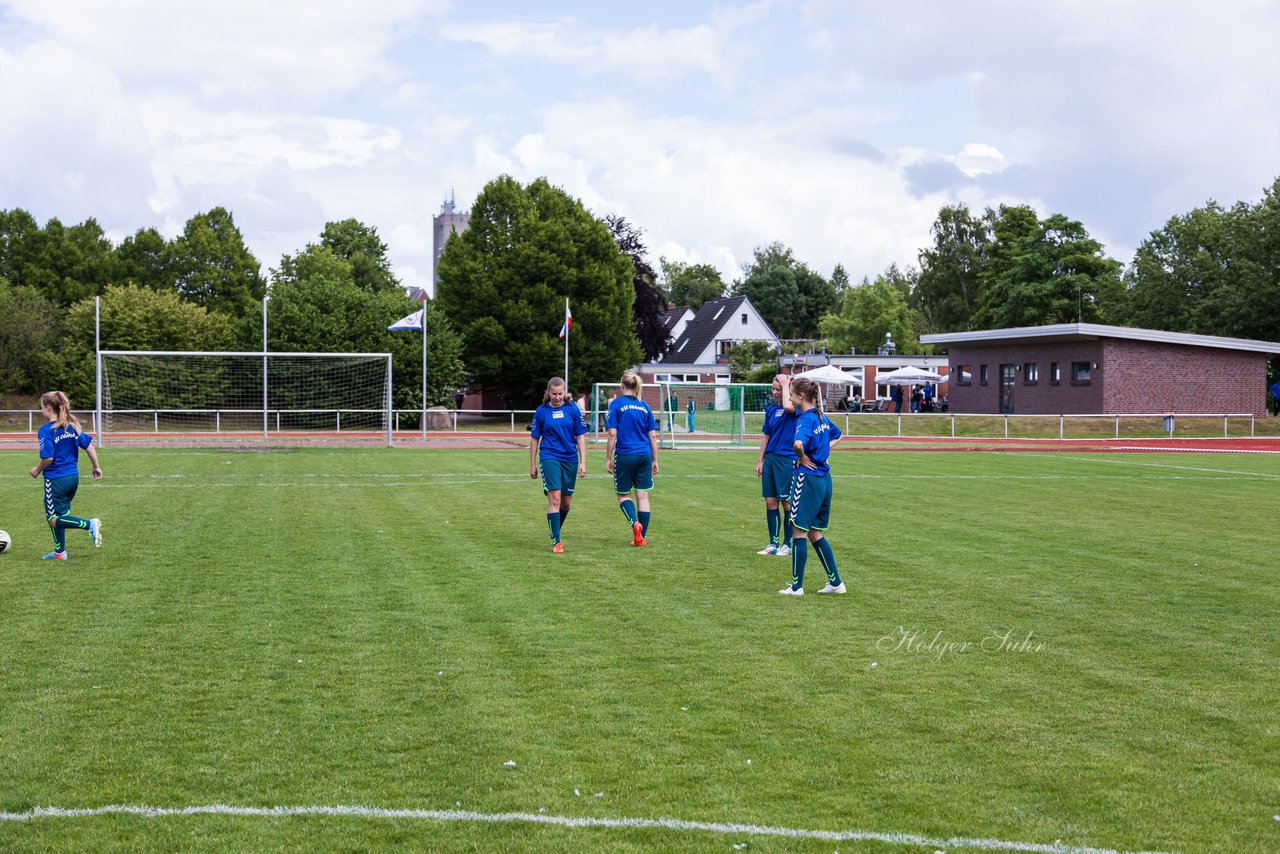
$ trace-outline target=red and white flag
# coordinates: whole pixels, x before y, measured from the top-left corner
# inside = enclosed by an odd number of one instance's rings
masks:
[[[565,319],[561,330],[559,334],[559,338],[563,339],[567,337],[572,326],[573,321],[569,306],[568,300],[566,297],[565,310]]]

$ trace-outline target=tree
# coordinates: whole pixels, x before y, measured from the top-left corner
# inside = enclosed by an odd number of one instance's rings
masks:
[[[920,271],[912,293],[912,304],[923,316],[925,329],[936,333],[972,329],[971,320],[982,300],[982,274],[990,241],[990,224],[987,220],[973,216],[964,204],[942,207],[932,228],[933,246],[920,252]]]
[[[389,290],[401,287],[392,272],[387,255],[388,247],[380,238],[375,228],[365,225],[352,217],[341,221],[326,223],[322,232],[320,245],[330,249],[336,256],[345,260],[351,265],[353,278],[357,286],[369,290]]]
[[[836,293],[837,301],[842,300],[844,295],[852,286],[849,276],[842,264],[837,263],[833,271],[830,281]]]
[[[271,295],[268,305],[268,341],[271,350],[290,352],[391,352],[393,381],[392,402],[396,409],[421,408],[422,339],[415,333],[387,330],[389,325],[420,308],[401,289],[367,289],[357,285],[352,264],[325,246],[311,245],[294,255],[282,258],[280,268],[273,271]],[[444,314],[434,304],[428,307],[427,355],[428,407],[450,403],[454,391],[467,382],[461,358],[462,342]]]
[[[491,389],[505,389],[524,404],[540,400],[548,377],[562,373],[563,349],[558,337],[567,296],[575,320],[570,345],[571,363],[569,389],[580,389],[596,381],[615,378],[642,358],[631,317],[635,293],[631,261],[619,251],[606,225],[590,215],[579,201],[540,178],[525,187],[509,176],[501,176],[485,186],[473,205],[469,229],[448,241],[440,259],[437,301],[465,338],[465,362],[479,384]]]
[[[0,277],[0,394],[35,394],[45,389],[50,372],[53,347],[60,337],[61,325],[58,307],[33,287],[12,288]]]
[[[748,298],[780,338],[792,339],[817,337],[820,318],[836,309],[837,300],[835,288],[831,283],[803,264],[796,261],[791,250],[778,241],[763,247],[756,247],[753,260],[743,267],[744,278],[734,284],[734,293]]]
[[[233,341],[231,318],[218,312],[212,312],[184,300],[174,292],[155,291],[133,285],[108,287],[101,297],[101,340],[103,349],[120,350],[226,350]],[[76,400],[92,399],[94,392],[95,299],[86,297],[71,307],[65,320],[65,338],[57,353],[58,370],[52,380]]]
[[[155,228],[144,228],[125,238],[115,250],[115,264],[114,281],[121,284],[133,283],[154,290],[174,290],[176,285],[174,272],[171,267],[172,259],[168,242]]]
[[[1139,247],[1125,277],[1130,292],[1128,322],[1145,328],[1280,341],[1280,315],[1272,308],[1280,304],[1280,180],[1276,181],[1256,206],[1240,201],[1227,210],[1211,200],[1203,207],[1171,218],[1160,230],[1154,231]]]
[[[257,259],[248,250],[231,214],[225,208],[215,207],[207,213],[197,214],[187,221],[183,233],[170,245],[170,262],[179,294],[198,305],[238,318],[257,311],[266,288]]]
[[[776,265],[761,273],[756,273],[735,284],[734,290],[736,295],[746,296],[777,335],[783,339],[797,339],[805,336],[798,321],[801,300],[794,270]]]
[[[677,306],[687,306],[696,313],[706,302],[722,297],[725,291],[725,285],[718,270],[710,264],[688,264],[661,258],[660,263],[669,299]]]
[[[655,271],[645,258],[647,251],[641,231],[621,217],[612,214],[606,216],[604,222],[613,235],[620,251],[631,259],[633,270],[633,282],[635,297],[632,313],[636,335],[646,360],[652,362],[665,353],[672,342],[661,317],[667,306],[666,296],[657,283]]]
[[[111,279],[114,267],[113,250],[100,225],[91,218],[80,224],[66,228],[57,218],[50,219],[42,229],[27,212],[16,209],[0,213],[0,277],[6,278],[13,287],[26,286],[38,289],[46,298],[63,307],[85,297],[99,294]]]
[[[1028,206],[1001,206],[993,226],[994,239],[990,247],[988,262],[981,276],[984,291],[981,305],[971,320],[976,328],[1004,328],[1075,322],[1105,322],[1119,315],[1124,292],[1119,280],[1120,263],[1105,256],[1101,244],[1090,237],[1082,224],[1057,213],[1040,222]]]
[[[749,340],[728,347],[726,355],[728,355],[730,375],[733,382],[750,383],[771,383],[778,372],[778,359],[779,355],[771,341]]]
[[[850,352],[875,353],[888,333],[892,335],[899,353],[920,353],[920,344],[915,330],[916,314],[909,306],[906,298],[887,272],[872,282],[866,282],[846,292],[840,314],[828,314],[820,323],[821,334],[828,339],[831,350],[835,352]]]

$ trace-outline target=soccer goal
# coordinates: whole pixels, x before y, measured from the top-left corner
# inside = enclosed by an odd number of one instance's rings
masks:
[[[392,369],[390,353],[315,353],[99,351],[98,358],[98,419],[101,443],[228,444],[392,444],[391,403]]]
[[[757,443],[762,428],[764,411],[772,401],[770,385],[760,384],[662,382],[658,384],[659,405],[655,412],[659,422],[662,448],[719,446],[738,446]]]

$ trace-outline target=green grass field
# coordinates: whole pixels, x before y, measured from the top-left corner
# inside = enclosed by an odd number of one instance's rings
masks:
[[[751,452],[684,451],[662,455],[648,549],[632,549],[597,447],[565,530],[566,556],[549,554],[542,497],[522,451],[308,450],[269,452],[103,450],[104,482],[82,480],[74,511],[104,518],[104,549],[70,531],[67,563],[40,562],[49,545],[30,454],[0,453],[0,524],[16,541],[0,572],[0,851],[601,850],[921,852],[1061,845],[1127,851],[1238,852],[1280,850],[1280,614],[1274,534],[1280,456],[1219,454],[837,453],[832,540],[850,595],[779,598],[789,561],[757,556],[765,523]],[[767,836],[738,831],[350,815],[25,816],[37,806],[92,810],[110,805],[272,807],[338,806],[607,819],[659,819],[885,835],[867,839]],[[821,567],[811,559],[805,588],[821,587]]]

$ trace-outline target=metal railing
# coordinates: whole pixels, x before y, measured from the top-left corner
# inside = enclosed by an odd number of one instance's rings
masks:
[[[1238,436],[1257,437],[1258,417],[1251,413],[1161,413],[1110,415],[1093,414],[1051,415],[943,413],[901,413],[881,412],[828,412],[848,435],[918,438],[1117,438],[1149,438],[1157,435],[1172,438],[1194,426],[1203,436],[1207,422],[1221,423],[1221,436],[1229,439],[1234,422]],[[219,409],[196,410],[137,409],[107,412],[106,416],[132,418],[136,426],[127,430],[113,424],[110,432],[138,433],[193,432],[224,433],[262,431],[262,411]],[[420,423],[421,409],[392,410],[394,432],[521,432],[526,431],[535,411],[502,409],[428,410],[426,427]],[[268,410],[268,416],[274,432],[336,433],[386,430],[380,419],[384,410],[350,409],[317,409],[313,410]],[[45,422],[40,409],[0,409],[0,434],[34,434]],[[101,431],[94,410],[74,410],[88,431],[95,434]],[[1262,419],[1277,428],[1264,430],[1262,435],[1280,435],[1280,419]],[[324,427],[315,423],[288,423],[291,418],[324,419]],[[594,424],[603,413],[586,412],[587,418]],[[191,421],[191,416],[204,416],[203,424]],[[745,413],[749,421],[758,413]]]

